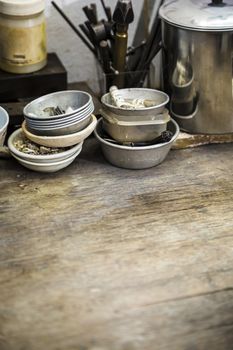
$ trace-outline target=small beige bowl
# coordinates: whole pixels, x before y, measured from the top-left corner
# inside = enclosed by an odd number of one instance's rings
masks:
[[[42,136],[36,135],[32,133],[27,129],[25,121],[24,121],[22,125],[22,129],[27,138],[38,144],[49,147],[65,147],[72,146],[78,143],[82,142],[92,133],[95,128],[97,123],[97,118],[93,115],[92,114],[90,124],[85,128],[82,130],[78,132],[66,135],[56,136]]]

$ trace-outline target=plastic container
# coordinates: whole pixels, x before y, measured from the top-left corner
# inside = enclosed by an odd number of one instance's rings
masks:
[[[39,70],[45,66],[47,62],[46,35],[45,20],[44,12],[45,6],[44,0],[0,0],[0,68],[8,72],[20,74],[29,73]]]

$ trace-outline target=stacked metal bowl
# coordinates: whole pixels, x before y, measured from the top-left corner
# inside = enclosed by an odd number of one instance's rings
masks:
[[[92,114],[94,110],[94,104],[91,95],[86,92],[80,91],[62,91],[49,94],[41,97],[28,104],[24,109],[24,114],[26,122],[26,126],[29,131],[36,135],[51,136],[67,135],[82,130],[90,124]]]
[[[105,94],[101,99],[102,105],[101,113],[103,118],[99,121],[94,133],[101,145],[104,154],[107,160],[114,165],[125,168],[132,169],[141,169],[155,166],[159,164],[164,160],[177,136],[179,132],[179,128],[176,122],[171,119],[166,106],[169,101],[169,96],[163,92],[158,90],[142,88],[118,89],[112,86],[109,93]]]
[[[168,95],[161,91],[143,88],[132,88],[130,89],[116,89],[111,92],[104,95],[101,99],[103,106],[103,108],[101,112],[103,117],[103,126],[107,133],[115,140],[124,144],[150,141],[154,139],[166,130],[170,118],[168,111],[165,107],[169,100]]]

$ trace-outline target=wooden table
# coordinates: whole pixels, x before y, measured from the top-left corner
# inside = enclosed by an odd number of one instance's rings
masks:
[[[60,172],[53,174],[39,174],[26,169],[12,159],[0,159],[0,223],[0,350],[229,350],[233,349],[233,170],[232,145],[205,146],[193,149],[171,151],[163,164],[154,168],[136,171],[120,169],[112,166],[105,161],[94,138],[86,140],[82,153],[72,165]]]

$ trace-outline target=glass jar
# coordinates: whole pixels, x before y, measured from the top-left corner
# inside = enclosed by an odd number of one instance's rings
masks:
[[[45,5],[44,0],[21,0],[17,1],[11,0],[0,0],[0,68],[8,72],[20,74],[29,73],[36,71],[42,68],[46,65],[47,61],[46,36],[45,19],[44,13]]]

